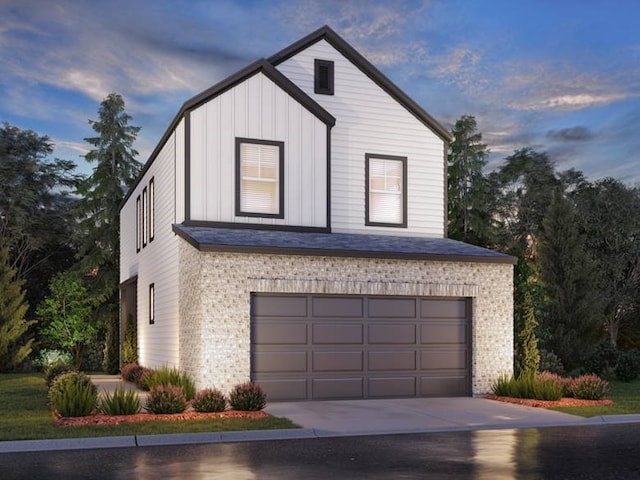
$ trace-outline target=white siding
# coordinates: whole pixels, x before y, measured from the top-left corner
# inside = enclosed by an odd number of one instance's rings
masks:
[[[172,231],[172,225],[175,221],[175,173],[176,133],[174,132],[169,138],[147,172],[137,186],[121,211],[121,282],[138,274],[137,289],[137,316],[139,360],[141,365],[152,368],[166,364],[178,366],[178,239]],[[155,235],[153,240],[136,253],[135,231],[136,199],[149,184],[150,179],[154,177],[155,201]],[[149,325],[149,286],[152,282],[155,286],[155,324]]]
[[[434,133],[325,41],[321,40],[279,65],[278,69],[336,118],[336,125],[332,130],[331,147],[331,224],[333,232],[369,233],[437,237],[444,237],[445,180],[444,175],[444,142]],[[408,160],[408,229],[398,228],[365,226],[365,182],[364,175],[365,153],[406,156]],[[332,60],[335,65],[334,95],[314,94],[314,59]]]
[[[261,72],[192,111],[190,115],[190,220],[269,224],[295,226],[326,227],[326,216],[327,194],[326,190],[327,126]],[[247,217],[236,217],[235,212],[235,141],[237,137],[284,142],[284,200],[284,219],[271,219]]]

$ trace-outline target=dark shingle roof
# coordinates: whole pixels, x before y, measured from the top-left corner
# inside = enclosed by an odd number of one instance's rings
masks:
[[[337,233],[324,233],[224,228],[178,225],[173,225],[174,231],[196,248],[203,251],[212,251],[299,255],[336,256],[428,260],[478,262],[515,264],[515,258],[504,254],[480,247],[449,239]]]

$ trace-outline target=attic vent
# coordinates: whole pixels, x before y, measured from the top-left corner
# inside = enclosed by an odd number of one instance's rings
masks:
[[[315,67],[314,92],[318,94],[333,95],[334,93],[334,62],[332,61],[315,59],[314,63]]]

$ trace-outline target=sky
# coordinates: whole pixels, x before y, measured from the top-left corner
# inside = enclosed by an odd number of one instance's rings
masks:
[[[610,176],[632,185],[640,184],[640,6],[639,0],[213,0],[0,0],[0,121],[50,137],[55,149],[53,156],[77,162],[80,172],[89,174],[94,167],[83,159],[89,147],[83,139],[94,135],[88,121],[97,119],[99,104],[111,91],[122,95],[133,124],[142,127],[135,145],[144,163],[184,101],[258,59],[268,57],[325,24],[332,28],[450,131],[461,115],[473,115],[490,151],[488,170],[496,169],[513,151],[527,147],[546,153],[560,171],[575,167],[593,181]]]

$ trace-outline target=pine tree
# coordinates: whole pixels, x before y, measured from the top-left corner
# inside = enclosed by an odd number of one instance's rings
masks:
[[[141,128],[129,125],[131,118],[125,111],[125,102],[119,94],[111,93],[101,104],[98,112],[99,120],[89,122],[97,136],[84,139],[94,148],[84,157],[89,163],[97,163],[91,176],[81,183],[77,192],[82,198],[78,210],[82,240],[82,246],[79,257],[79,269],[89,277],[89,294],[99,301],[100,307],[96,313],[105,326],[103,333],[106,339],[104,366],[108,372],[116,373],[119,367],[118,302],[119,259],[119,208],[124,196],[140,172],[142,166],[135,158],[139,153],[132,147]]]
[[[538,347],[538,341],[535,332],[536,327],[538,324],[535,317],[535,310],[532,295],[526,291],[522,297],[522,303],[516,315],[516,323],[518,327],[516,330],[515,361],[515,372],[516,376],[527,375],[534,375],[538,370],[540,359]]]
[[[21,365],[31,352],[33,340],[32,338],[26,339],[29,327],[36,322],[25,320],[25,315],[28,309],[25,299],[25,294],[22,288],[22,281],[16,279],[16,272],[9,265],[9,247],[0,246],[0,371],[10,371]]]

